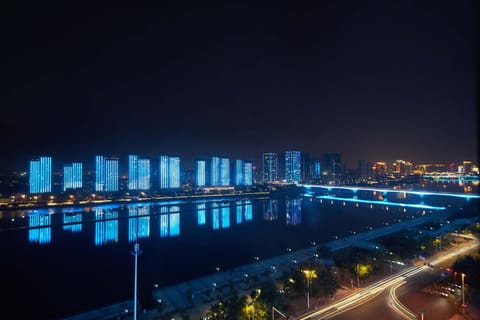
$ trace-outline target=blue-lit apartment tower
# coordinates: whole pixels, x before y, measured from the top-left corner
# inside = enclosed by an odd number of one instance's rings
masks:
[[[244,170],[243,175],[243,181],[245,186],[249,186],[253,185],[253,163],[250,161],[244,161],[244,165],[243,170]]]
[[[51,192],[52,186],[52,157],[40,157],[30,161],[29,180],[30,193],[47,193]]]
[[[299,183],[302,179],[302,175],[301,164],[302,160],[300,151],[285,151],[285,178],[287,183]]]
[[[78,163],[74,162],[75,163],[66,164],[64,165],[63,176],[63,191],[69,190],[72,189],[80,189],[82,188],[82,184],[83,170],[82,163]]]
[[[271,152],[270,152],[263,153],[262,158],[263,182],[269,182],[278,181],[278,154],[276,153]]]
[[[174,156],[167,156],[161,155],[159,163],[159,174],[160,184],[159,182],[160,189],[175,189],[180,188],[180,157]]]
[[[212,157],[210,163],[210,185],[212,186],[216,186],[220,185],[220,158],[218,157]]]
[[[207,173],[206,168],[207,170],[207,164],[205,160],[196,160],[195,163],[195,185],[198,187],[202,187],[206,186],[206,181]]]
[[[115,157],[107,157],[99,155],[95,159],[95,191],[102,192],[115,192],[119,190],[119,159]]]
[[[235,185],[240,186],[248,186],[253,184],[253,164],[251,161],[239,160],[235,160],[234,165],[234,169],[233,167]]]
[[[221,158],[220,165],[220,182],[221,186],[229,186],[230,184],[230,160],[227,158]]]
[[[235,160],[234,165],[234,177],[235,185],[240,186],[244,185],[244,161],[242,160]]]
[[[150,159],[142,158],[137,155],[129,155],[129,175],[128,186],[129,190],[150,190]]]

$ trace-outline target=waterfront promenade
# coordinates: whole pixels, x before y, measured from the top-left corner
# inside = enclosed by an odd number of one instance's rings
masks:
[[[263,281],[280,277],[284,271],[289,271],[294,265],[312,258],[327,265],[333,263],[330,259],[319,256],[319,249],[323,247],[333,251],[349,247],[357,247],[370,250],[386,250],[373,241],[378,238],[404,230],[413,230],[427,223],[448,220],[453,213],[451,210],[437,211],[383,227],[369,230],[343,238],[336,239],[325,243],[314,244],[306,248],[289,252],[280,256],[264,259],[256,257],[252,263],[227,270],[222,270],[206,276],[164,288],[153,287],[152,296],[157,303],[157,307],[147,310],[142,310],[139,319],[158,319],[160,314],[171,314],[176,319],[180,319],[182,314],[189,314],[192,319],[199,319],[211,305],[220,299],[236,294],[246,294]],[[71,317],[67,318],[72,320],[91,319],[98,319],[95,315],[100,316],[104,319],[116,319],[120,316],[129,318],[132,310],[123,305],[117,304]],[[446,233],[458,228],[459,224],[468,223],[470,219],[458,219],[444,225],[441,230]]]
[[[370,230],[344,238],[340,238],[326,243],[316,244],[300,250],[292,251],[287,254],[267,259],[260,259],[252,263],[229,270],[223,271],[190,281],[164,288],[157,288],[153,290],[153,298],[163,305],[161,309],[163,313],[171,313],[183,311],[189,314],[189,310],[199,312],[199,310],[208,310],[209,306],[222,298],[233,294],[234,290],[238,292],[247,292],[255,287],[260,281],[268,279],[274,279],[281,276],[283,272],[291,269],[294,265],[313,258],[325,264],[332,264],[332,260],[318,256],[318,248],[327,247],[330,251],[334,251],[349,247],[359,247],[365,249],[382,251],[386,249],[371,241],[378,238],[404,230],[411,230],[424,224],[430,222],[448,219],[452,213],[445,211],[432,213],[380,228]],[[452,228],[457,224],[452,223]],[[468,221],[462,218],[462,222]],[[442,230],[448,232],[446,228]]]

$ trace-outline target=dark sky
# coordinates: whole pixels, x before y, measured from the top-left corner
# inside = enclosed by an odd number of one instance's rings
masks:
[[[185,157],[220,155],[258,160],[262,151],[280,151],[295,149],[318,155],[324,152],[340,152],[349,166],[356,166],[358,159],[383,160],[407,159],[416,162],[449,162],[477,158],[476,61],[476,1],[457,1],[292,1],[288,4],[247,4],[243,1],[222,3],[206,2],[160,1],[161,7],[104,6],[100,3],[90,7],[68,1],[53,5],[43,2],[21,3],[1,12],[2,46],[1,73],[2,77],[0,130],[1,144],[0,169],[26,168],[29,157],[40,154],[51,154],[55,161],[92,160],[96,153],[176,154]]]

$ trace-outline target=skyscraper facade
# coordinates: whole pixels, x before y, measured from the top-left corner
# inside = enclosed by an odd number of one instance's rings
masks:
[[[312,159],[310,163],[310,174],[311,180],[315,182],[320,180],[321,178],[321,160],[319,159]]]
[[[302,159],[300,151],[285,151],[285,179],[287,183],[299,183],[302,179],[302,172],[301,167]]]
[[[204,160],[196,160],[195,165],[195,185],[198,187],[202,187],[206,186],[206,161]]]
[[[77,163],[73,162],[75,163],[66,164],[64,165],[63,176],[63,191],[65,191],[71,189],[82,189],[83,173],[82,163]]]
[[[220,158],[218,157],[213,157],[211,158],[210,167],[210,185],[212,186],[216,186],[220,185]]]
[[[119,190],[119,159],[115,157],[107,157],[99,155],[96,156],[95,173],[96,176],[95,181],[95,191],[115,192]]]
[[[244,185],[244,161],[242,160],[235,160],[234,165],[234,179],[235,185],[239,186]]]
[[[169,188],[173,189],[180,188],[180,157],[174,156],[176,157],[169,157]]]
[[[244,181],[243,181],[245,186],[249,186],[253,185],[253,163],[250,161],[244,161],[244,165],[243,169],[244,171],[243,175]]]
[[[173,189],[180,188],[180,157],[176,156],[165,156],[160,156],[159,169],[160,189]]]
[[[30,193],[47,193],[51,192],[52,188],[52,157],[40,157],[30,161],[29,180],[29,185]]]
[[[221,186],[229,186],[230,184],[230,160],[227,158],[221,158],[220,167],[220,182]]]
[[[263,163],[262,167],[263,173],[263,182],[270,182],[277,181],[278,179],[278,157],[277,153],[269,152],[265,152],[267,153],[263,153],[262,157]]]
[[[150,190],[150,160],[146,158],[142,158],[137,155],[129,155],[129,169],[128,186],[129,190]]]

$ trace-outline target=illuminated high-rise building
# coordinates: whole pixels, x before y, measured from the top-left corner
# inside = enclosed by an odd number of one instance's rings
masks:
[[[159,169],[160,189],[173,189],[180,188],[180,157],[176,156],[166,156],[162,155],[160,158]]]
[[[180,188],[180,157],[169,157],[169,187],[173,189],[178,188]]]
[[[195,163],[195,185],[198,187],[202,187],[206,186],[206,161],[204,160],[197,160]]]
[[[317,182],[322,178],[321,173],[321,160],[319,159],[312,159],[310,163],[310,177],[312,180],[313,181]]]
[[[96,170],[95,172],[96,176],[95,183],[95,191],[115,192],[119,190],[119,159],[115,157],[107,157],[99,155],[96,158],[96,162],[95,166]]]
[[[210,185],[212,186],[216,186],[220,185],[220,158],[218,157],[212,157],[210,163]]]
[[[249,186],[253,185],[253,163],[250,161],[244,161],[243,174],[244,181],[243,181],[245,186]]]
[[[301,181],[302,179],[301,160],[302,162],[301,156],[301,152],[299,151],[289,151],[285,152],[285,179],[287,183],[297,183]]]
[[[235,185],[239,186],[244,185],[244,161],[242,160],[235,160],[234,165],[234,177]]]
[[[137,155],[129,155],[129,171],[128,186],[129,190],[150,190],[150,160],[146,158],[142,158]]]
[[[220,167],[220,183],[222,186],[226,186],[230,185],[230,160],[227,158],[221,158]]]
[[[65,191],[71,189],[81,189],[82,187],[82,180],[83,172],[82,163],[73,163],[69,164],[65,164],[64,166],[63,175],[63,191]]]
[[[278,154],[276,153],[271,152],[267,152],[262,154],[263,163],[262,167],[263,173],[263,182],[270,182],[277,181],[278,179]]]
[[[41,157],[31,160],[30,162],[29,179],[30,193],[48,193],[52,191],[52,157]]]

